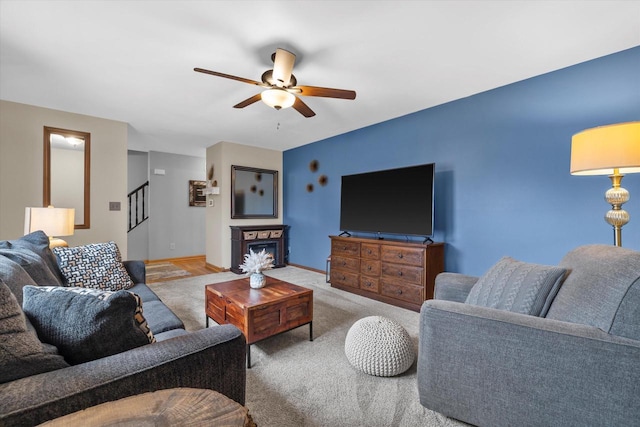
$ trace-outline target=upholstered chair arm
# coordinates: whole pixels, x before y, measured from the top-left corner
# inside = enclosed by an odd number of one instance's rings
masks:
[[[435,282],[435,292],[434,299],[458,302],[465,302],[466,298],[474,284],[480,279],[476,276],[472,276],[455,273],[444,272],[437,275]]]
[[[135,284],[140,283],[146,283],[146,267],[144,261],[134,260],[130,260],[128,261],[124,261],[123,263],[129,275]]]

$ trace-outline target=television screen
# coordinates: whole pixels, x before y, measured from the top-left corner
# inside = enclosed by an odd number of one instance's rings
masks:
[[[434,163],[423,165],[342,176],[341,191],[340,230],[348,232],[354,231],[425,236],[433,235],[433,211]]]

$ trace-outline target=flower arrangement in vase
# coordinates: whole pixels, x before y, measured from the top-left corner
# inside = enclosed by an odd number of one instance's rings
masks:
[[[250,276],[250,284],[251,288],[261,288],[266,284],[266,279],[262,272],[263,270],[272,269],[274,260],[271,253],[267,253],[265,249],[256,253],[251,248],[249,254],[244,254],[243,263],[239,267],[243,272]]]

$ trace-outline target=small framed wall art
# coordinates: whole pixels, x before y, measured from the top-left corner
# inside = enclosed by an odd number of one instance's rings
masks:
[[[189,183],[189,206],[204,207],[206,206],[206,196],[204,192],[206,185],[206,181],[190,180]]]

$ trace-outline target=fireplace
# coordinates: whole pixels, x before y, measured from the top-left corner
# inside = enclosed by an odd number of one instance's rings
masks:
[[[264,226],[231,226],[231,271],[238,274],[243,274],[239,266],[243,261],[244,254],[249,253],[249,249],[258,252],[264,249],[273,255],[274,261],[274,268],[283,267],[287,264],[286,253],[286,243],[287,225],[266,225]]]
[[[259,252],[264,249],[267,253],[271,253],[275,260],[276,253],[278,252],[279,246],[278,241],[261,241],[253,243],[249,242],[247,244],[247,252],[248,254],[250,249],[254,252]]]

